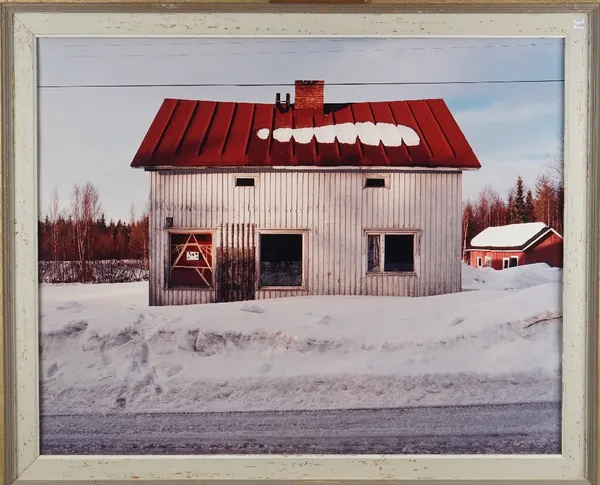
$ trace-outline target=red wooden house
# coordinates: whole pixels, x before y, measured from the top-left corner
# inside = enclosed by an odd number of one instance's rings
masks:
[[[545,263],[553,267],[563,267],[563,238],[555,230],[540,222],[529,223],[515,224],[487,228],[472,239],[468,252],[470,265],[476,267],[490,267],[497,270],[534,263]]]

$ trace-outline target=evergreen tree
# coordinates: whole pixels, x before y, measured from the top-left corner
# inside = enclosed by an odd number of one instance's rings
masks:
[[[531,190],[528,190],[525,202],[525,222],[535,222],[536,219],[533,195]]]
[[[467,262],[468,260],[466,249],[469,247],[471,239],[477,234],[474,233],[475,225],[475,211],[473,205],[469,199],[467,202],[463,204],[462,231],[462,235],[463,241],[462,243],[463,249],[462,253],[463,257],[463,261]],[[147,233],[147,229],[145,228],[145,229]]]
[[[517,181],[515,187],[514,195],[515,217],[515,223],[521,223],[526,222],[527,214],[526,202],[525,197],[525,189],[522,177],[518,175]]]

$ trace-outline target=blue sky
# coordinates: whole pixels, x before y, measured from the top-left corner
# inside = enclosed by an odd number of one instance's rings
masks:
[[[173,85],[206,83],[291,84],[297,79],[323,79],[326,83],[361,83],[386,82],[411,84],[383,86],[325,86],[325,102],[336,102],[444,98],[481,162],[480,172],[466,172],[463,178],[463,197],[474,197],[489,183],[504,196],[520,174],[527,185],[532,187],[550,157],[558,155],[563,122],[563,82],[542,82],[480,83],[484,81],[563,80],[563,41],[559,39],[366,39],[232,38],[160,39],[45,38],[39,40],[40,212],[42,217],[47,211],[53,188],[57,187],[63,207],[67,205],[74,185],[90,181],[97,187],[107,219],[128,219],[132,203],[139,214],[146,205],[149,186],[149,174],[128,166],[164,97],[263,102],[273,102],[276,91],[293,93],[293,87],[182,87]],[[161,86],[141,87],[148,84]]]

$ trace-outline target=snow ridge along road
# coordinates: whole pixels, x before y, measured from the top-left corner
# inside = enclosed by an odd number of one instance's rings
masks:
[[[511,453],[560,454],[560,405],[556,403],[531,403],[507,405],[444,407],[401,409],[223,413],[110,415],[46,416],[42,419],[42,454],[237,454],[241,453],[360,454],[382,453],[387,454],[452,454]]]

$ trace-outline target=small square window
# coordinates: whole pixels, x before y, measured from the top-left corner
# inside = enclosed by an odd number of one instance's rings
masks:
[[[239,187],[254,187],[255,185],[255,178],[251,177],[236,177],[236,186]]]
[[[385,179],[386,178],[380,178],[370,177],[365,179],[365,187],[368,188],[381,188],[386,186]]]

